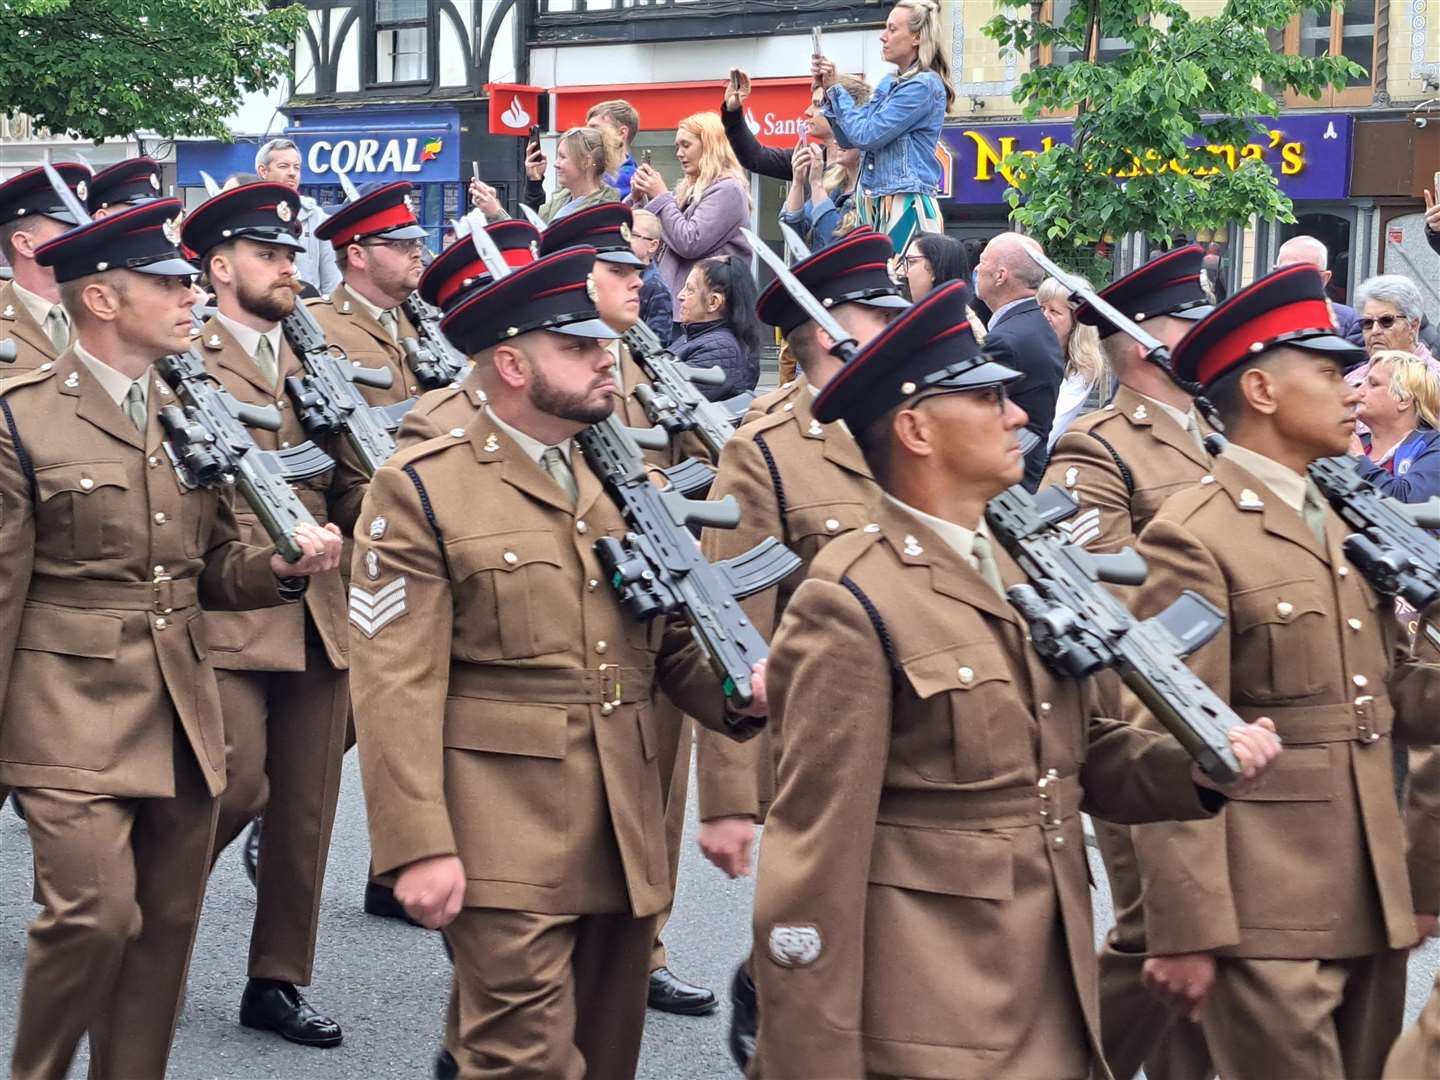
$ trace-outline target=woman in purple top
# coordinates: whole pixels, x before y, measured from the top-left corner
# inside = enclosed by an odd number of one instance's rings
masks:
[[[659,217],[662,228],[663,247],[658,263],[660,274],[674,299],[674,321],[680,322],[679,293],[695,263],[706,258],[736,255],[748,260],[753,253],[739,230],[752,220],[747,179],[735,156],[717,113],[695,113],[680,122],[675,140],[676,154],[684,175],[672,194],[658,171],[647,163],[640,166],[631,181],[632,192],[648,200],[644,207]]]

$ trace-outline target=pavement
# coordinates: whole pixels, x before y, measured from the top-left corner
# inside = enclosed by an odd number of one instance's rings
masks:
[[[440,1034],[450,972],[438,935],[362,914],[361,901],[368,860],[362,793],[353,753],[347,761],[323,902],[323,921],[309,1000],[344,1026],[345,1043],[331,1050],[306,1049],[239,1027],[236,1019],[254,907],[253,891],[243,871],[236,845],[223,856],[213,875],[192,963],[187,1000],[171,1058],[169,1076],[183,1080],[427,1078]],[[683,977],[714,988],[723,997],[720,1013],[699,1019],[649,1013],[638,1077],[644,1080],[736,1080],[739,1076],[724,1045],[729,1015],[724,992],[733,969],[748,947],[751,880],[729,881],[703,861],[694,845],[693,798],[675,910],[665,936],[672,969]],[[26,925],[33,916],[28,845],[23,825],[8,807],[0,813],[0,983],[18,990],[23,970]],[[1440,945],[1433,941],[1416,953],[1411,965],[1407,1023],[1424,1003],[1440,961]],[[16,1017],[16,993],[0,994],[0,1061],[8,1061]],[[1112,918],[1103,875],[1092,850],[1099,887],[1094,897],[1099,934]],[[84,1048],[70,1075],[84,1076]]]

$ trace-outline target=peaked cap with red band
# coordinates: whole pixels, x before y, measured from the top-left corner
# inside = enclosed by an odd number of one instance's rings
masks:
[[[418,291],[424,301],[447,312],[468,296],[475,289],[490,285],[492,280],[468,233],[442,251],[425,270],[419,282]],[[485,230],[499,249],[508,265],[517,269],[535,261],[540,250],[541,232],[528,222],[517,219],[505,219],[486,226]]]
[[[183,259],[179,249],[182,206],[178,200],[166,198],[143,203],[68,231],[39,247],[36,252],[37,263],[54,268],[57,282],[63,283],[107,270],[122,269],[159,276],[182,277],[197,274],[196,267]]]
[[[1114,282],[1100,292],[1099,296],[1137,323],[1159,316],[1169,316],[1197,322],[1212,310],[1212,303],[1201,284],[1204,250],[1199,244],[1192,244],[1161,255]],[[1097,311],[1087,303],[1082,303],[1075,311],[1075,321],[1097,327],[1102,340],[1118,331]]]
[[[881,308],[904,309],[911,305],[900,294],[887,269],[894,253],[889,236],[870,230],[851,232],[832,245],[795,264],[790,270],[827,309],[845,303],[861,303]],[[787,335],[810,320],[777,278],[767,287],[758,300],[756,310],[761,321],[778,328]]]
[[[488,287],[476,290],[453,306],[442,320],[441,329],[458,349],[471,355],[534,331],[545,331],[596,339],[615,339],[618,333],[600,320],[588,281],[597,254],[593,247],[576,247],[535,261]]]
[[[187,248],[202,256],[218,245],[232,239],[241,238],[294,250],[304,250],[299,217],[301,206],[299,194],[285,185],[272,182],[261,182],[236,187],[219,193],[197,207],[187,215],[182,231],[182,240]]]
[[[1171,353],[1178,376],[1208,386],[1239,365],[1277,347],[1288,346],[1329,356],[1347,365],[1364,359],[1365,351],[1336,334],[1320,274],[1314,267],[1297,264],[1279,268],[1231,296],[1192,328]]]
[[[423,239],[428,233],[417,221],[407,200],[413,186],[405,180],[383,185],[335,209],[328,219],[315,228],[314,234],[318,239],[330,241],[335,248],[340,249],[366,238],[374,237],[387,240]]]
[[[28,216],[42,215],[71,226],[79,224],[64,206],[41,167],[22,172],[0,184],[0,226]],[[53,166],[81,203],[85,202],[93,172],[85,166],[71,162],[60,162]]]
[[[992,359],[981,349],[967,320],[968,288],[956,280],[938,288],[891,323],[855,356],[821,391],[813,406],[814,417],[823,422],[842,419],[857,433],[895,407],[920,394],[936,390],[962,391],[1010,383],[1023,377],[1021,373]]]
[[[595,247],[598,260],[644,269],[645,263],[634,254],[630,246],[633,215],[630,207],[618,202],[600,204],[568,214],[551,222],[542,235],[541,254],[548,255],[572,246],[583,245]]]
[[[119,205],[135,205],[161,197],[160,166],[150,157],[138,157],[119,162],[96,173],[89,183],[86,204],[91,214]]]

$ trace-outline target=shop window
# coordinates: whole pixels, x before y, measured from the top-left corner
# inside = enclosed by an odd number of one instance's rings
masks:
[[[1090,52],[1097,62],[1105,63],[1116,59],[1131,49],[1131,43],[1123,37],[1099,37],[1096,30],[1098,39],[1092,39]],[[1057,45],[1040,49],[1040,64],[1064,65],[1082,59],[1081,51],[1070,47]],[[1053,26],[1061,25],[1069,16],[1076,0],[1049,0],[1042,8],[1041,19]]]
[[[430,38],[429,3],[425,0],[375,0],[373,12],[375,32],[374,47],[374,81],[380,84],[421,83],[430,81]]]
[[[1324,91],[1319,98],[1309,99],[1286,93],[1286,104],[1335,106],[1372,103],[1375,64],[1376,0],[1347,0],[1343,7],[1305,12],[1292,21],[1284,36],[1284,50],[1287,54],[1308,58],[1342,55],[1365,68],[1365,74],[1350,81],[1341,89]]]

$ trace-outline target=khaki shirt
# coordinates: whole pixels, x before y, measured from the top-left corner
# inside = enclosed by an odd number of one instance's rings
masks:
[[[57,360],[58,352],[40,322],[36,320],[18,295],[14,281],[0,283],[0,341],[10,340],[14,342],[17,352],[15,361],[8,365],[0,364],[0,380],[38,369],[42,364]]]

